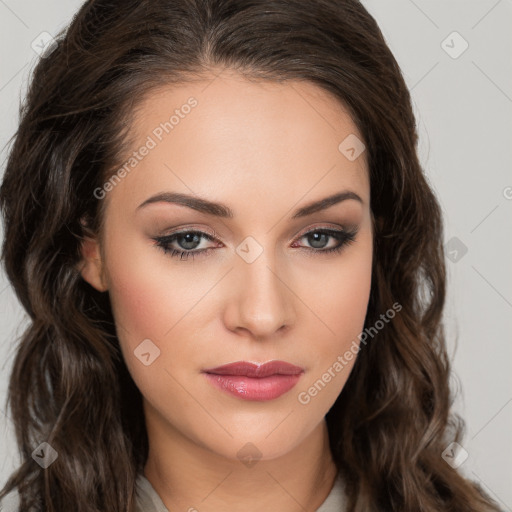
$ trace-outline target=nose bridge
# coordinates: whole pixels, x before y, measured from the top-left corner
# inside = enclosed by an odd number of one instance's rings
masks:
[[[289,325],[293,320],[293,313],[292,294],[285,284],[286,278],[278,268],[284,268],[277,264],[275,254],[270,248],[264,247],[249,237],[238,246],[235,267],[232,277],[235,281],[236,292],[233,297],[232,310],[229,321],[231,329],[244,328],[252,332],[255,337],[268,336],[285,325]]]

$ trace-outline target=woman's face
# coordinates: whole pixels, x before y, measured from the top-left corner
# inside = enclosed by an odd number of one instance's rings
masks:
[[[97,289],[108,290],[122,350],[128,369],[145,400],[146,421],[232,460],[248,442],[255,446],[263,459],[272,459],[295,448],[320,424],[344,386],[356,359],[344,357],[347,351],[357,353],[358,334],[362,331],[370,293],[373,242],[368,171],[359,131],[338,101],[309,82],[253,83],[227,70],[215,79],[166,88],[150,95],[138,109],[130,132],[136,143],[113,173],[125,166],[97,195],[107,202],[102,260],[95,241],[83,246],[87,261],[81,275]],[[257,364],[278,360],[299,367],[291,377],[279,365],[268,371],[274,376],[259,379],[245,375],[212,376],[204,370],[242,361]],[[338,200],[320,202],[339,194]],[[355,240],[345,242],[351,232]]]

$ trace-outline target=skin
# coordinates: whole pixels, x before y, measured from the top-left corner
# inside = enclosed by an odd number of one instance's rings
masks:
[[[109,292],[121,348],[128,368],[143,397],[150,450],[144,473],[169,510],[188,510],[193,507],[202,512],[233,510],[314,511],[321,505],[333,487],[336,471],[329,448],[325,416],[342,390],[355,361],[355,357],[307,404],[301,404],[297,396],[315,383],[352,344],[362,330],[370,294],[373,239],[369,179],[365,153],[351,162],[337,148],[350,133],[362,137],[340,101],[310,82],[252,82],[233,71],[224,70],[219,76],[153,91],[135,112],[131,130],[136,151],[159,124],[192,96],[199,102],[107,195],[105,229],[100,239],[87,238],[83,245],[82,277],[98,290]],[[222,392],[208,382],[201,370],[235,361],[264,362],[275,359],[287,361],[305,369],[296,387],[271,401],[246,401]],[[187,229],[217,234],[214,242],[202,237],[193,249],[213,248],[209,253],[186,259],[173,258],[154,243],[153,237]],[[180,192],[223,203],[233,209],[234,218],[218,218],[181,205],[160,202],[137,208],[143,201],[160,192]],[[303,218],[290,219],[297,208],[344,190],[354,191],[363,201],[348,199]],[[337,253],[320,252],[340,244],[334,237],[316,240],[303,234],[321,228],[341,229],[357,226],[356,240]],[[235,250],[249,235],[263,248],[259,257],[249,264]],[[160,349],[160,355],[147,367],[133,353],[146,338]],[[249,442],[255,446],[262,457],[249,467],[240,460],[236,453]],[[178,238],[171,246],[182,251],[193,246]]]

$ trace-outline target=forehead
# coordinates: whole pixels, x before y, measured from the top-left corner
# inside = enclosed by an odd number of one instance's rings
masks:
[[[165,190],[177,190],[222,200],[217,191],[222,190],[226,197],[236,195],[243,205],[245,199],[261,198],[280,200],[284,195],[297,200],[310,190],[313,196],[350,187],[369,202],[369,186],[365,150],[355,160],[346,157],[344,141],[364,140],[343,103],[319,86],[305,81],[270,82],[249,80],[233,71],[224,71],[219,74],[196,81],[162,87],[149,93],[133,112],[130,133],[133,143],[118,167],[132,160],[125,177],[109,195],[121,199],[142,200],[149,194]]]

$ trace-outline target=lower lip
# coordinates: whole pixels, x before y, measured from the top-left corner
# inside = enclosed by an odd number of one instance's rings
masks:
[[[302,374],[294,375],[273,375],[262,378],[253,378],[245,376],[221,375],[205,373],[206,377],[212,385],[228,393],[244,400],[261,401],[267,401],[277,398],[293,388],[296,385]]]

